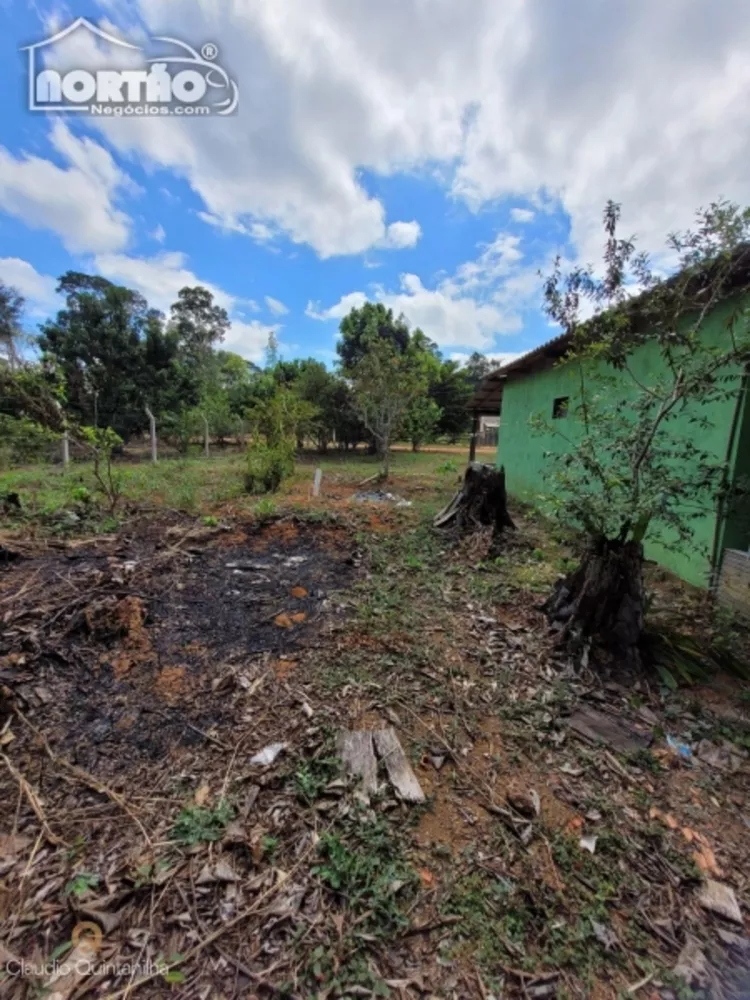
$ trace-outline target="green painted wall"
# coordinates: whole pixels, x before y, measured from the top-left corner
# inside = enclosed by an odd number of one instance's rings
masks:
[[[497,459],[497,465],[505,465],[507,486],[510,495],[534,504],[551,486],[545,475],[554,463],[545,453],[564,453],[574,447],[582,429],[579,418],[573,413],[560,420],[552,420],[553,403],[556,398],[569,396],[572,407],[580,390],[580,368],[575,363],[563,363],[528,374],[515,376],[511,372],[504,387]],[[708,586],[718,518],[715,510],[692,522],[695,546],[676,551],[663,547],[670,540],[666,531],[647,535],[645,549],[647,558],[653,559],[687,581],[698,586]],[[700,430],[702,446],[720,461],[727,459],[737,400],[734,396],[706,407],[698,403],[689,403],[671,425],[672,433],[694,437],[696,425],[689,422],[700,410],[709,418],[710,428]],[[631,357],[630,366],[635,377],[645,385],[654,384],[664,369],[657,345],[653,343],[638,348]],[[750,475],[750,405],[739,416],[732,455],[735,463]],[[708,343],[720,344],[727,339],[726,325],[728,313],[736,304],[729,303],[709,316],[702,333]],[[638,396],[639,390],[629,375],[606,367],[607,374],[618,378],[612,394],[619,399]],[[531,418],[538,415],[566,435],[571,445],[551,431],[539,431],[531,426]],[[742,528],[738,519],[730,516],[727,523],[732,529],[732,542],[740,547]],[[738,390],[742,381],[738,371],[735,376]]]

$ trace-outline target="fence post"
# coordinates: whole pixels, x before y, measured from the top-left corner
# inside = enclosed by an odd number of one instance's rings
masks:
[[[204,426],[204,453],[206,458],[210,458],[210,439],[209,424],[207,419],[205,415],[202,415],[202,418]]]
[[[476,456],[477,439],[479,431],[479,413],[474,410],[472,418],[472,424],[470,442],[469,464],[474,463]]]
[[[69,443],[69,436],[68,431],[66,428],[63,432],[61,442],[61,450],[63,466],[66,470],[70,462]]]
[[[149,419],[150,431],[151,455],[151,459],[152,463],[156,464],[158,459],[157,452],[157,447],[156,424],[155,418],[151,410],[148,406],[145,406],[145,411]]]

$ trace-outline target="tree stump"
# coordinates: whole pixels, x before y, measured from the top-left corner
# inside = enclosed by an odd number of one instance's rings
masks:
[[[461,531],[470,531],[481,527],[492,526],[494,535],[500,535],[504,528],[516,529],[508,510],[504,468],[497,469],[492,466],[479,463],[473,463],[468,466],[461,489],[456,494],[448,505],[434,519],[434,526],[441,528],[455,526]]]
[[[644,622],[643,550],[640,543],[632,541],[624,542],[600,538],[584,555],[578,568],[558,582],[553,593],[542,608],[551,623],[560,629],[560,639],[575,653],[592,644],[604,648],[620,663],[635,668],[640,666],[639,644]]]

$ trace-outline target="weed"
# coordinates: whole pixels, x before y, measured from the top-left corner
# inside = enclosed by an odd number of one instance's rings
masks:
[[[202,524],[206,527],[217,527],[219,523],[218,518],[212,515],[207,515],[202,518]]]
[[[324,834],[319,845],[320,863],[313,868],[314,874],[359,916],[362,928],[377,936],[386,938],[407,923],[399,905],[399,899],[414,892],[419,882],[416,873],[403,858],[396,835],[385,819],[379,817],[368,823],[357,824],[353,823],[340,832]]]
[[[279,838],[273,837],[269,835],[264,835],[261,839],[262,856],[269,860],[273,859],[278,849],[280,843]]]
[[[179,814],[172,830],[172,839],[184,846],[191,846],[203,842],[214,842],[219,840],[223,835],[227,826],[234,816],[234,808],[225,800],[221,800],[214,809],[195,806],[189,806],[183,809]]]
[[[339,760],[332,757],[319,757],[305,763],[295,772],[295,788],[298,796],[305,804],[310,805],[316,801],[322,794],[329,782],[335,778],[339,771]]]
[[[273,518],[277,512],[277,504],[272,498],[263,498],[257,502],[254,508],[254,511],[256,515],[261,521]]]
[[[66,885],[64,891],[64,895],[79,898],[83,896],[89,891],[97,887],[100,881],[100,875],[83,871],[74,876]]]
[[[641,748],[630,755],[628,761],[631,765],[654,774],[659,774],[663,769],[657,758],[649,751]]]
[[[434,472],[441,474],[458,473],[458,464],[453,460],[449,459],[444,462],[435,468]]]

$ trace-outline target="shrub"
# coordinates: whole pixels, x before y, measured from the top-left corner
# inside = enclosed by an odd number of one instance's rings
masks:
[[[17,418],[0,413],[0,467],[6,467],[36,463],[49,457],[50,446],[59,436],[26,417]]]
[[[292,446],[286,442],[270,446],[263,442],[255,442],[248,450],[245,484],[247,492],[254,494],[276,492],[284,479],[294,471],[294,452]]]

